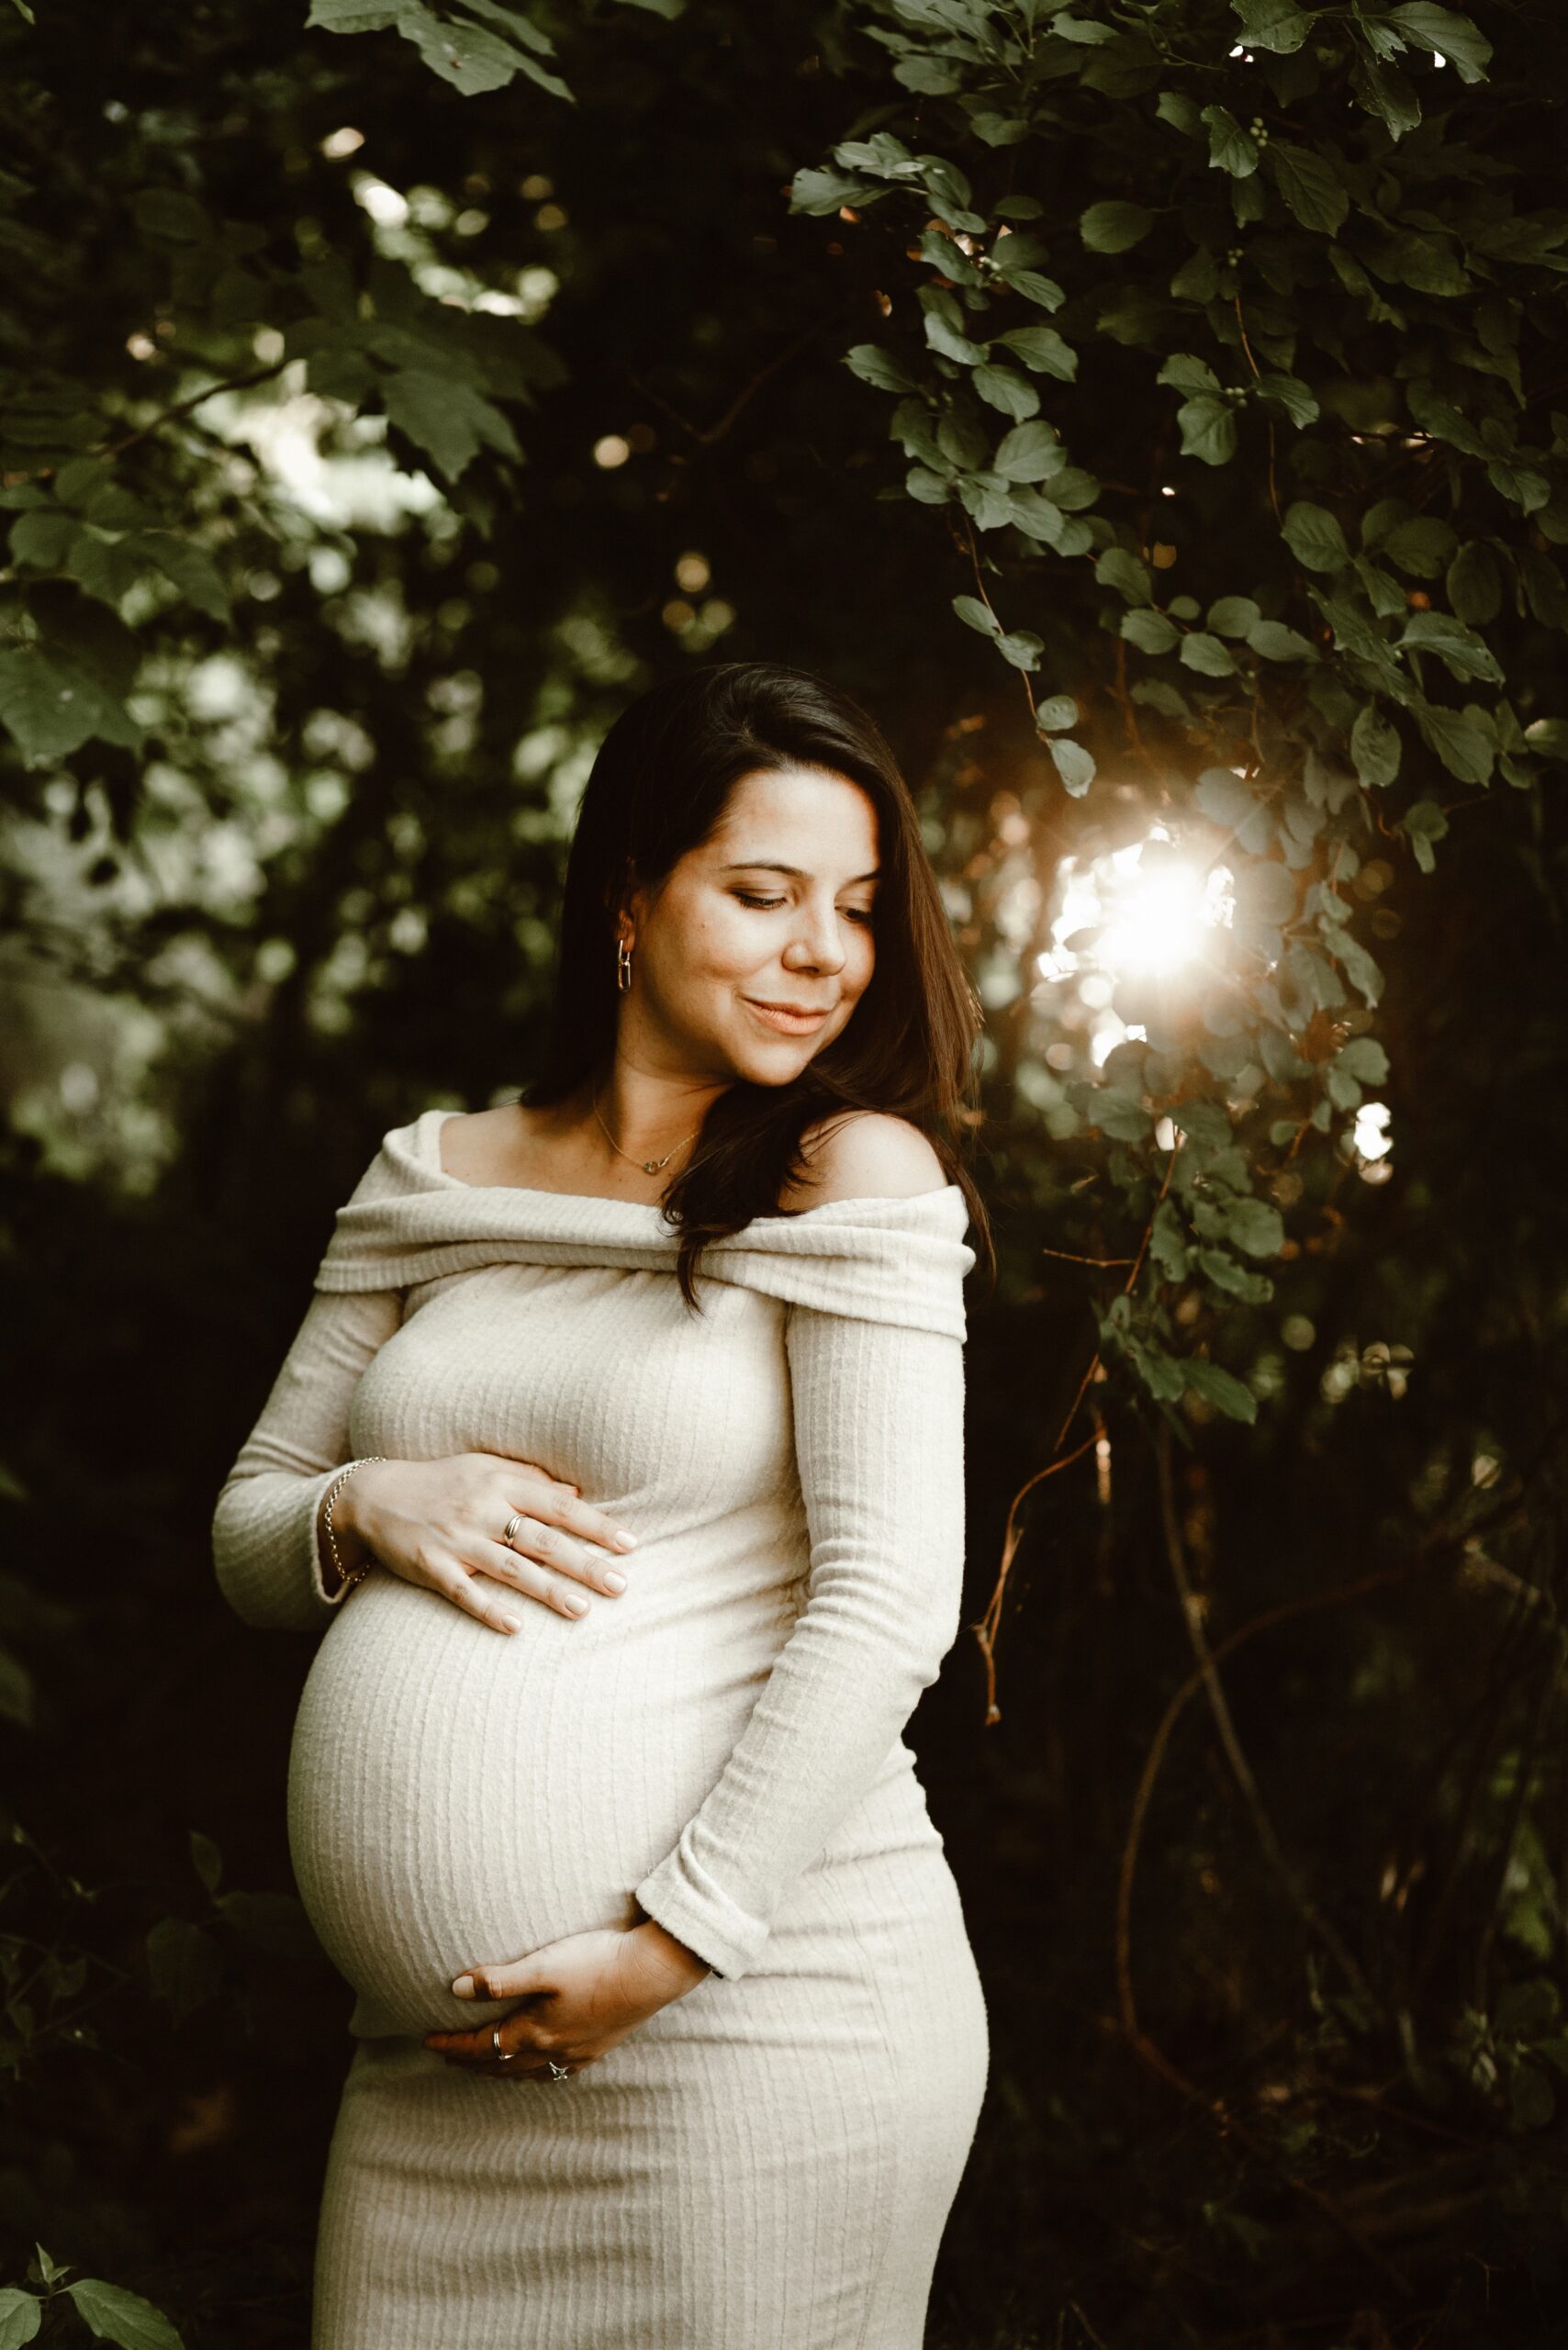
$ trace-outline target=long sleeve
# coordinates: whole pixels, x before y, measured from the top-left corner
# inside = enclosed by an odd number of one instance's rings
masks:
[[[351,1458],[348,1413],[364,1366],[400,1324],[401,1298],[396,1291],[344,1295],[314,1294],[262,1412],[218,1494],[212,1525],[213,1558],[222,1595],[243,1620],[263,1628],[319,1628],[344,1596],[345,1586],[328,1595],[316,1529],[319,1505],[334,1473]]]
[[[735,1979],[756,1959],[789,1883],[826,1846],[839,1822],[871,1786],[924,1688],[933,1683],[959,1628],[964,1544],[963,1472],[964,1371],[961,1340],[936,1331],[839,1315],[792,1304],[786,1327],[797,1459],[811,1544],[807,1601],[722,1771],[673,1849],[634,1890],[641,1908],[727,1978]]]

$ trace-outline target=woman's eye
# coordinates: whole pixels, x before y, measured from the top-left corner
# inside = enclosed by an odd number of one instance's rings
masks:
[[[737,890],[732,892],[741,903],[756,910],[776,910],[787,902],[782,897],[767,897]],[[847,920],[868,928],[874,924],[874,912],[865,909],[849,908],[842,910]]]

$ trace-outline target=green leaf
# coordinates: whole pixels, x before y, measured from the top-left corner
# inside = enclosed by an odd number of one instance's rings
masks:
[[[1450,62],[1463,83],[1473,84],[1484,79],[1493,52],[1491,43],[1469,18],[1428,0],[1408,0],[1390,12],[1390,21],[1398,26],[1413,43],[1428,49]]]
[[[1184,94],[1169,90],[1161,93],[1157,102],[1156,112],[1159,118],[1169,123],[1183,134],[1195,137],[1199,135],[1202,118],[1195,102]]]
[[[1052,427],[1037,421],[1022,423],[1004,436],[992,459],[993,470],[1009,481],[1029,483],[1043,480],[1060,469],[1064,459],[1061,445]]]
[[[1198,1263],[1215,1287],[1247,1303],[1264,1303],[1272,1293],[1272,1284],[1264,1277],[1248,1270],[1220,1249],[1204,1248],[1198,1252]]]
[[[1288,625],[1262,618],[1247,632],[1246,642],[1249,647],[1265,660],[1278,661],[1315,658],[1315,649],[1308,639]]]
[[[862,176],[853,176],[834,171],[803,167],[796,172],[790,185],[790,213],[817,217],[836,214],[846,205],[863,205],[888,192],[886,185]]]
[[[1450,774],[1462,782],[1480,784],[1489,781],[1495,756],[1493,745],[1479,727],[1453,711],[1417,699],[1412,705],[1414,716],[1423,737]]]
[[[85,2277],[65,2284],[64,2290],[95,2336],[120,2345],[120,2350],[182,2350],[182,2337],[165,2315],[145,2298],[99,2279]]]
[[[1357,59],[1351,68],[1350,84],[1363,107],[1383,121],[1395,141],[1418,126],[1423,116],[1417,93],[1406,74],[1391,65],[1364,56]],[[1366,20],[1362,19],[1362,30],[1372,29]]]
[[[1040,655],[1043,649],[1042,640],[1036,634],[1026,632],[1013,632],[997,637],[997,649],[1010,665],[1021,670],[1031,671],[1038,667]]]
[[[1175,624],[1165,614],[1147,608],[1131,610],[1123,614],[1119,632],[1122,637],[1148,655],[1158,656],[1170,651],[1179,642],[1180,632]]]
[[[319,28],[344,36],[394,28],[405,11],[404,0],[314,0],[306,21],[306,29]]]
[[[963,335],[936,309],[926,310],[924,320],[924,333],[928,346],[946,357],[966,365],[976,365],[985,363],[988,346]]]
[[[980,632],[994,638],[1000,637],[1002,632],[991,609],[979,599],[967,595],[959,595],[952,598],[952,609],[960,620]]]
[[[1337,518],[1326,509],[1309,501],[1298,500],[1289,506],[1282,525],[1282,534],[1300,562],[1313,571],[1333,573],[1349,562],[1349,549]]]
[[[1243,639],[1261,617],[1260,608],[1252,599],[1239,596],[1228,596],[1218,599],[1210,606],[1206,617],[1208,628],[1222,635]]]
[[[1271,401],[1283,408],[1294,424],[1300,428],[1316,420],[1320,412],[1319,402],[1308,385],[1294,375],[1272,374],[1259,377],[1254,386],[1256,396]]]
[[[1337,1058],[1338,1064],[1361,1083],[1376,1086],[1383,1084],[1390,1073],[1387,1052],[1379,1041],[1368,1035],[1352,1037],[1342,1048]]]
[[[913,394],[921,389],[917,382],[893,355],[875,344],[862,343],[852,347],[845,355],[845,363],[857,376],[878,388],[895,393]]]
[[[1429,873],[1435,869],[1436,860],[1432,844],[1446,835],[1449,830],[1448,818],[1439,804],[1430,800],[1424,800],[1415,803],[1406,811],[1403,822],[1417,863],[1422,870]]]
[[[148,560],[172,580],[191,604],[218,621],[229,621],[230,611],[228,590],[207,550],[174,532],[150,531],[132,534],[122,543],[125,550]]]
[[[1032,269],[1010,272],[1005,278],[1008,287],[1046,310],[1053,312],[1062,307],[1067,297],[1064,288],[1056,281]]]
[[[1549,555],[1532,546],[1519,545],[1513,550],[1514,558],[1532,616],[1544,626],[1561,629],[1568,628],[1568,592],[1556,564]]]
[[[1124,549],[1113,546],[1103,554],[1096,564],[1094,575],[1097,584],[1114,588],[1129,604],[1148,605],[1153,601],[1151,576],[1146,565]]]
[[[1281,196],[1302,227],[1335,236],[1349,212],[1349,195],[1334,166],[1318,152],[1276,138],[1265,151]]]
[[[1206,393],[1218,394],[1222,388],[1217,377],[1205,362],[1191,353],[1178,352],[1168,357],[1159,370],[1156,379],[1159,384],[1168,386],[1190,395]]]
[[[1094,476],[1082,468],[1070,467],[1051,476],[1051,498],[1064,512],[1077,512],[1093,505],[1099,498],[1100,483]]]
[[[25,510],[12,528],[8,538],[13,561],[39,569],[53,572],[62,566],[80,527],[74,515],[50,506]]]
[[[513,460],[521,454],[508,420],[484,396],[459,377],[405,368],[384,378],[380,386],[388,419],[431,456],[437,468],[451,481],[459,477],[485,441]]]
[[[1182,665],[1203,675],[1218,677],[1233,674],[1236,663],[1228,648],[1215,635],[1198,632],[1187,634],[1182,642],[1179,658]]]
[[[1181,1362],[1187,1387],[1212,1406],[1234,1419],[1250,1425],[1256,1422],[1258,1404],[1253,1391],[1228,1371],[1204,1359],[1186,1358]]]
[[[1215,299],[1217,293],[1219,268],[1215,254],[1207,248],[1199,248],[1175,273],[1170,280],[1170,292],[1174,298],[1205,304]]]
[[[1244,1197],[1228,1203],[1222,1212],[1226,1237],[1243,1253],[1260,1258],[1276,1256],[1284,1242],[1284,1225],[1279,1211],[1271,1204],[1253,1197]]]
[[[1209,129],[1210,168],[1220,168],[1235,177],[1248,177],[1257,169],[1259,151],[1252,138],[1245,132],[1228,109],[1219,105],[1210,105],[1202,110],[1201,120]]]
[[[1518,506],[1527,514],[1535,512],[1551,501],[1551,485],[1545,476],[1532,468],[1495,460],[1487,465],[1487,477],[1499,495]]]
[[[1013,487],[1010,498],[1010,519],[1026,536],[1050,546],[1058,554],[1069,560],[1087,551],[1093,540],[1089,525],[1064,516],[1059,507],[1035,489],[1022,486]]]
[[[1369,1006],[1375,1006],[1382,993],[1383,974],[1371,955],[1347,930],[1340,928],[1334,937],[1333,950],[1347,976]]]
[[[406,0],[397,29],[418,48],[427,66],[464,95],[475,95],[506,86],[520,73],[556,95],[570,100],[573,95],[562,79],[548,73],[508,38],[457,20],[442,21]]]
[[[1398,642],[1401,648],[1437,654],[1452,675],[1461,680],[1476,678],[1498,685],[1504,682],[1500,666],[1484,640],[1456,619],[1435,611],[1417,612],[1410,617]]]
[[[1271,812],[1258,801],[1245,779],[1232,774],[1228,768],[1215,767],[1203,771],[1194,789],[1194,798],[1203,813],[1225,832],[1234,834],[1240,846],[1251,855],[1262,856],[1272,844],[1274,829]]]
[[[1406,385],[1406,395],[1411,416],[1419,429],[1471,455],[1484,456],[1489,453],[1477,430],[1450,403],[1436,393],[1428,381],[1418,377]]]
[[[1182,435],[1182,453],[1215,466],[1225,464],[1236,453],[1237,433],[1233,409],[1225,399],[1204,393],[1185,401],[1177,413]]]
[[[957,483],[958,495],[966,510],[982,531],[999,528],[1016,519],[1014,500],[1025,493],[993,476],[971,475],[958,479]]]
[[[1383,542],[1383,551],[1396,566],[1408,575],[1423,578],[1439,577],[1457,545],[1456,534],[1449,524],[1437,517],[1417,516],[1393,528]]]
[[[34,759],[62,758],[95,735],[113,744],[139,749],[143,733],[117,696],[60,648],[33,644],[0,653],[0,719],[25,755]]]
[[[1350,756],[1362,785],[1370,789],[1382,789],[1394,782],[1399,771],[1402,744],[1394,725],[1374,702],[1363,705],[1352,727],[1350,736]]]
[[[1525,741],[1531,752],[1555,761],[1568,760],[1568,719],[1543,718],[1533,722],[1524,729]]]
[[[90,529],[79,529],[66,551],[66,570],[86,591],[115,612],[141,576],[141,566],[124,541],[116,541]]]
[[[1233,10],[1240,18],[1247,46],[1283,54],[1294,52],[1303,45],[1311,28],[1311,17],[1291,0],[1231,0]]]
[[[1030,418],[1037,412],[1040,405],[1039,395],[1027,379],[1014,370],[989,364],[981,364],[974,368],[971,380],[976,394],[991,407],[1016,420]]]
[[[22,2350],[22,2346],[35,2339],[41,2324],[41,2304],[39,2297],[19,2288],[2,2288],[0,2291],[0,2350]]]
[[[1041,701],[1036,707],[1035,717],[1036,728],[1043,732],[1070,729],[1078,722],[1080,714],[1079,706],[1073,696],[1057,695]]]
[[[1010,330],[995,339],[1007,347],[1030,369],[1070,382],[1076,380],[1078,355],[1054,329],[1036,326]]]
[[[1120,200],[1105,200],[1091,207],[1081,216],[1080,228],[1083,244],[1091,251],[1119,254],[1139,242],[1152,228],[1155,215],[1141,205]]]
[[[1081,798],[1086,794],[1094,778],[1096,767],[1092,756],[1077,742],[1060,735],[1052,737],[1049,743],[1050,755],[1070,797]]]

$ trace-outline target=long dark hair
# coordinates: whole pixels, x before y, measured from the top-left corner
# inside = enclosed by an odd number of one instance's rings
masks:
[[[748,773],[801,765],[834,772],[862,787],[877,810],[880,844],[873,975],[848,1024],[791,1082],[777,1088],[739,1080],[710,1103],[692,1156],[664,1200],[666,1217],[683,1232],[677,1269],[686,1303],[700,1311],[694,1277],[703,1245],[736,1233],[757,1215],[776,1214],[786,1185],[810,1180],[800,1145],[806,1129],[836,1110],[868,1110],[897,1114],[924,1131],[967,1202],[981,1262],[992,1279],[996,1262],[983,1204],[958,1149],[980,1122],[975,1050],[984,1014],[958,955],[909,789],[878,724],[847,695],[814,674],[766,662],[708,664],[645,692],[616,719],[601,744],[586,788],[568,858],[550,1032],[543,1067],[521,1097],[530,1107],[554,1105],[604,1077],[612,1062],[617,1024],[615,922],[630,886],[654,887],[717,826],[734,787]]]

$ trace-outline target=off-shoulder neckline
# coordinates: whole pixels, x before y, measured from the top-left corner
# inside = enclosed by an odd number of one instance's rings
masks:
[[[520,1185],[474,1183],[453,1174],[442,1164],[438,1134],[446,1120],[463,1113],[439,1106],[423,1112],[415,1122],[416,1137],[424,1164],[440,1181],[454,1188],[476,1192],[498,1192],[526,1199],[539,1199],[635,1211],[664,1220],[664,1203]],[[796,1225],[816,1215],[852,1207],[881,1207],[933,1202],[961,1192],[959,1185],[950,1182],[935,1189],[914,1194],[874,1194],[823,1202],[813,1208],[756,1218],[756,1222]]]

